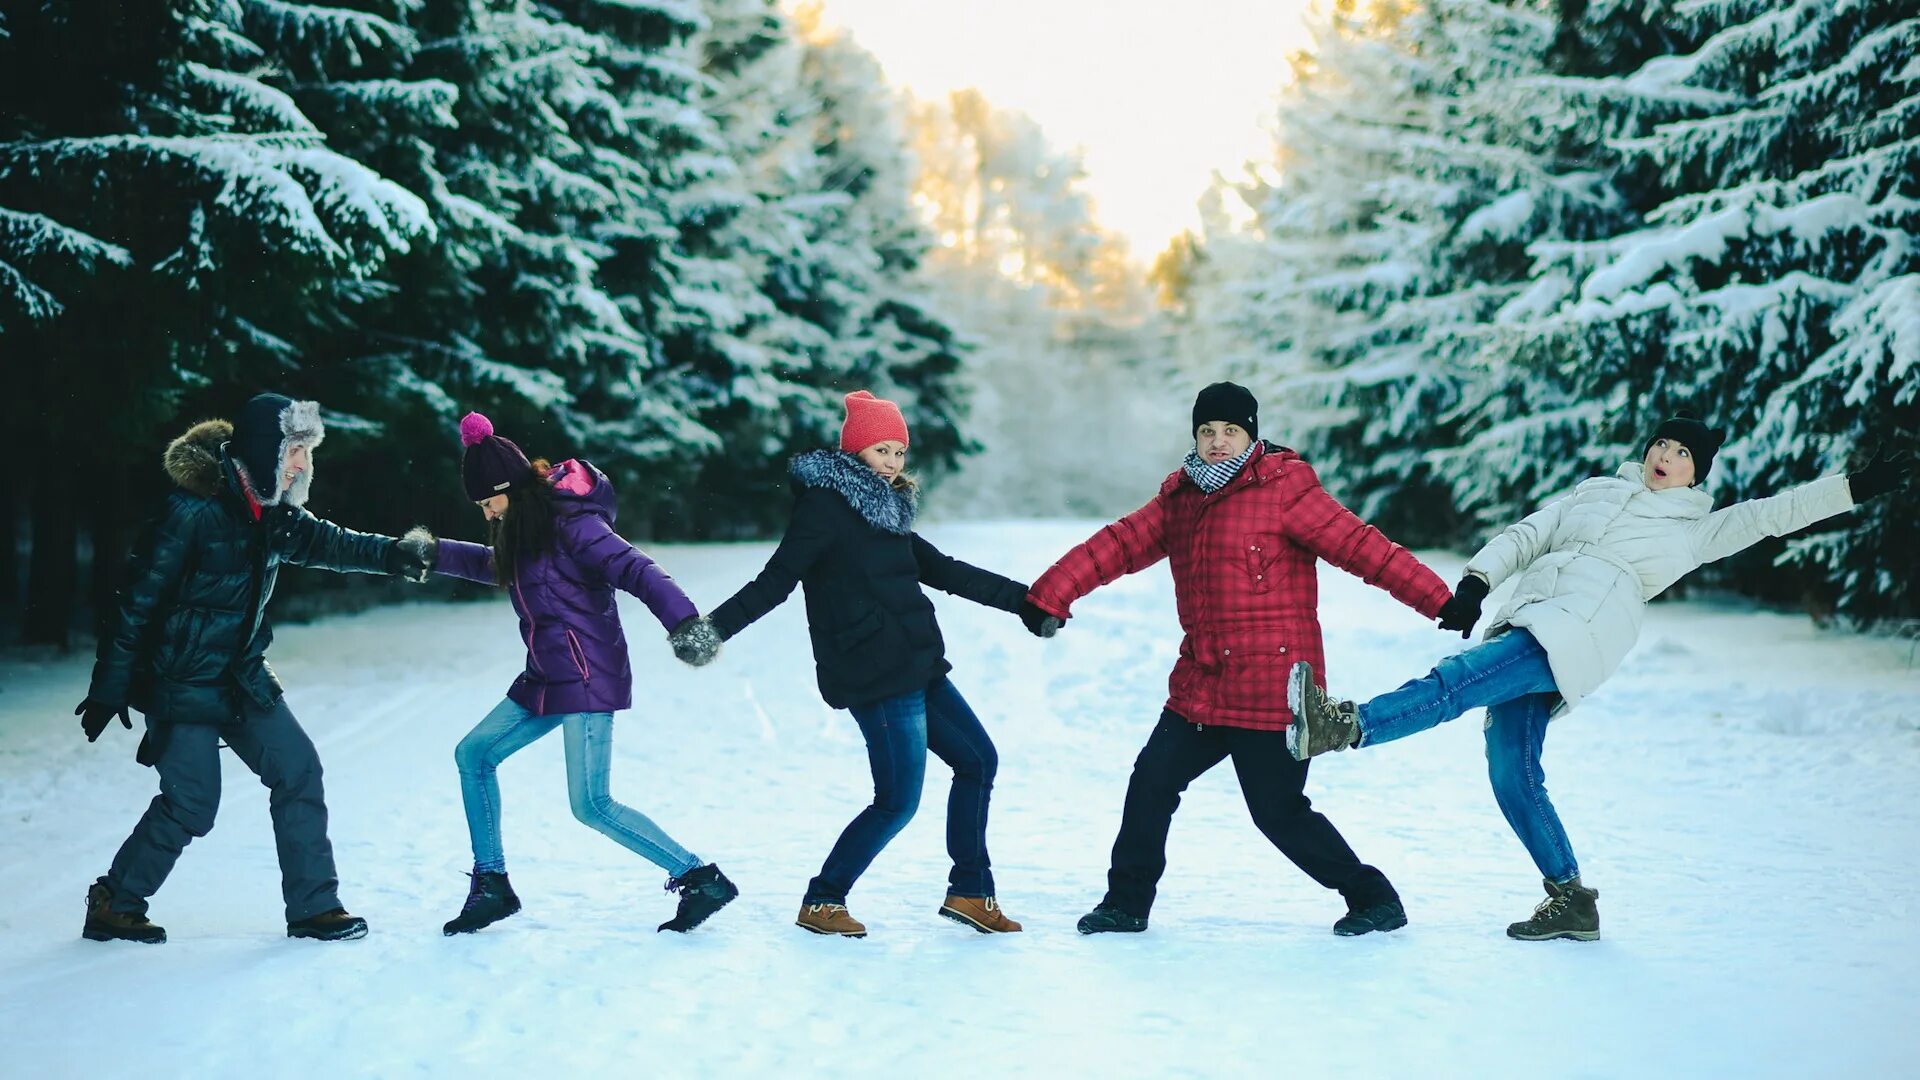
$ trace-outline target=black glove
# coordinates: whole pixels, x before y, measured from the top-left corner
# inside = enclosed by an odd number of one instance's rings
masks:
[[[96,740],[116,715],[123,725],[130,730],[132,727],[126,706],[114,707],[87,698],[75,708],[74,715],[82,717],[81,724],[83,732],[90,743]]]
[[[670,643],[677,658],[693,667],[704,666],[716,657],[723,640],[708,618],[695,615],[684,620],[673,629],[669,636]]]
[[[1856,505],[1902,487],[1912,474],[1912,457],[1904,450],[1888,456],[1883,449],[1877,449],[1871,460],[1859,470],[1848,474],[1849,487]]]
[[[437,541],[427,529],[415,527],[388,548],[385,558],[385,567],[388,573],[416,583],[426,582],[437,557]]]
[[[1458,630],[1463,639],[1470,637],[1473,627],[1480,617],[1482,604],[1490,590],[1487,583],[1476,575],[1469,574],[1464,576],[1455,588],[1452,597],[1443,605],[1438,614],[1439,628],[1448,631]]]
[[[1029,632],[1039,638],[1051,638],[1063,627],[1063,620],[1039,607],[1030,600],[1023,598],[1018,613]]]

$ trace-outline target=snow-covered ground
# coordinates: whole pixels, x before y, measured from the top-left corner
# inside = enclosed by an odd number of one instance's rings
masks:
[[[932,767],[924,809],[854,891],[852,909],[873,931],[866,941],[818,939],[791,926],[802,888],[840,828],[870,794],[857,729],[816,697],[798,597],[697,672],[677,665],[642,607],[627,607],[641,706],[619,719],[614,790],[740,882],[742,899],[689,937],[652,932],[672,907],[658,872],[570,818],[558,738],[535,745],[502,769],[509,865],[527,911],[485,933],[446,940],[438,927],[460,907],[470,860],[450,750],[505,689],[521,654],[506,604],[409,605],[282,630],[272,656],[324,758],[345,900],[374,930],[359,943],[286,941],[264,793],[230,756],[219,825],[190,849],[152,907],[172,939],[159,947],[81,941],[82,896],[155,790],[119,726],[89,747],[71,717],[89,662],[3,660],[0,710],[0,1076],[877,1075],[1910,1076],[1920,1055],[1920,670],[1906,644],[1822,632],[1803,619],[1721,604],[1659,605],[1622,673],[1552,733],[1545,763],[1588,880],[1602,891],[1603,942],[1512,943],[1501,932],[1539,899],[1538,879],[1486,790],[1477,715],[1390,747],[1316,762],[1310,791],[1358,849],[1396,880],[1413,919],[1403,932],[1347,940],[1328,932],[1342,905],[1294,869],[1253,829],[1227,766],[1196,783],[1175,822],[1167,879],[1148,934],[1080,938],[1072,923],[1098,899],[1130,763],[1156,716],[1178,639],[1164,567],[1097,592],[1058,639],[1035,641],[1009,616],[939,596],[958,682],[996,738],[1003,760],[990,835],[1002,900],[1027,933],[984,937],[934,916],[944,888],[942,769]],[[1363,694],[1390,688],[1461,644],[1353,579],[1327,569],[1323,605],[1334,689]],[[930,527],[947,551],[1018,576],[1037,573],[1091,525],[1021,523]],[[656,549],[699,603],[713,606],[760,567],[766,544]]]

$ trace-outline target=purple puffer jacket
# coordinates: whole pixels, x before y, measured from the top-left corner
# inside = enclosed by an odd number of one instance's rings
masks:
[[[668,630],[699,611],[664,569],[614,532],[615,497],[609,480],[588,462],[571,459],[554,468],[555,549],[521,561],[514,581],[508,586],[528,650],[526,670],[512,684],[507,696],[537,715],[616,711],[631,707],[632,676],[628,652],[615,601],[616,588],[640,598]],[[441,538],[434,572],[493,585],[492,549],[485,545]]]

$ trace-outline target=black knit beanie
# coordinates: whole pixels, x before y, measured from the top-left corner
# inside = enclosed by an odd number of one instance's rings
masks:
[[[1231,382],[1217,382],[1206,387],[1198,394],[1193,406],[1190,433],[1196,432],[1199,426],[1210,421],[1227,421],[1245,428],[1251,438],[1258,440],[1257,400],[1246,388]]]
[[[1689,412],[1681,411],[1659,425],[1643,446],[1643,455],[1658,439],[1667,438],[1683,444],[1689,451],[1695,466],[1695,485],[1704,482],[1710,470],[1714,457],[1725,440],[1725,429],[1711,428]]]

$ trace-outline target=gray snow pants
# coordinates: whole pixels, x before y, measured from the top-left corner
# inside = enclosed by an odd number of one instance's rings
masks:
[[[263,707],[242,696],[239,716],[234,723],[219,725],[171,723],[157,766],[161,789],[116,855],[105,880],[112,893],[111,909],[144,915],[148,899],[161,887],[190,840],[210,833],[222,794],[219,743],[222,739],[270,791],[269,808],[276,841],[287,921],[298,921],[341,906],[333,852],[328,838],[321,766],[313,744],[282,699]]]

